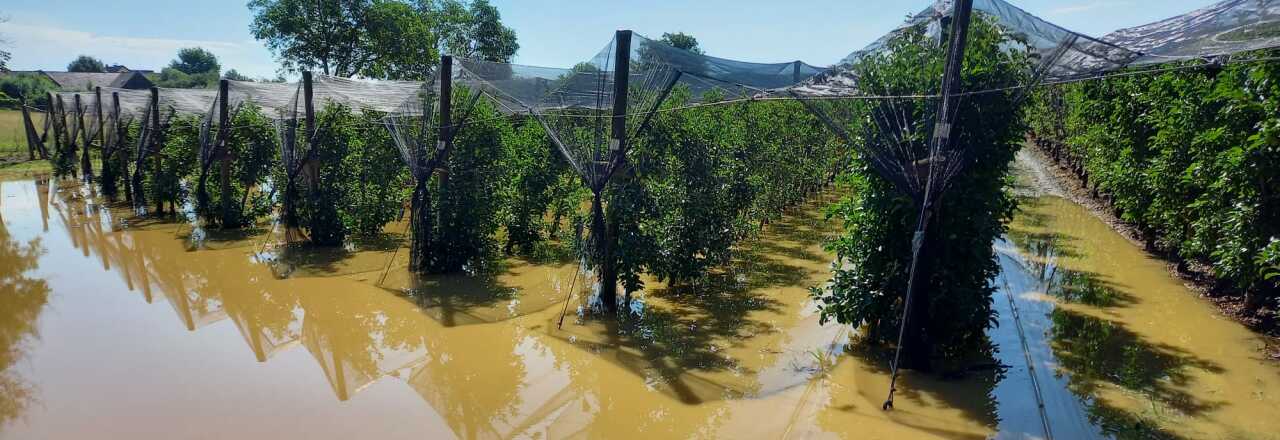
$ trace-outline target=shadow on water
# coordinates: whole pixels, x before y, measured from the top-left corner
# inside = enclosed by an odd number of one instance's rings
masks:
[[[895,397],[897,402],[910,401],[910,404],[888,413],[894,422],[949,438],[988,438],[988,436],[942,431],[911,416],[923,406],[926,411],[934,404],[942,409],[957,410],[967,419],[989,427],[995,427],[1000,420],[998,397],[995,393],[997,384],[1005,378],[1007,368],[991,355],[995,348],[984,350],[984,355],[971,358],[962,366],[954,367],[941,375],[919,374],[909,371],[901,371],[896,388]],[[854,341],[849,344],[848,353],[858,358],[876,374],[888,378],[891,373],[893,350],[887,346],[873,346]],[[887,395],[874,394],[866,397],[873,402],[883,400]],[[888,393],[887,380],[884,388],[875,388],[868,390],[874,393]]]
[[[208,228],[200,226],[183,228],[183,232],[176,236],[185,241],[187,251],[212,250],[252,247],[258,243],[258,239],[268,232],[267,228],[257,227],[251,227],[231,229]]]
[[[566,338],[593,351],[616,350],[615,356],[606,358],[651,382],[665,385],[661,388],[686,404],[748,396],[752,391],[703,377],[706,373],[730,371],[744,376],[755,373],[740,364],[740,360],[727,355],[724,350],[756,335],[775,331],[769,323],[751,318],[751,314],[764,311],[779,312],[782,304],[768,293],[767,288],[803,282],[803,268],[789,265],[769,258],[754,250],[745,250],[736,255],[731,269],[716,272],[691,284],[658,287],[648,291],[644,307],[639,313],[616,320],[607,317],[586,319],[582,323],[590,327],[590,333],[581,341],[576,335],[553,333],[557,337]]]
[[[1068,373],[1071,390],[1088,403],[1090,420],[1109,434],[1122,438],[1177,438],[1173,433],[1162,431],[1155,423],[1159,417],[1176,416],[1196,417],[1222,405],[1184,391],[1191,380],[1187,370],[1193,368],[1215,373],[1224,371],[1219,365],[1172,346],[1150,343],[1116,322],[1058,307],[1050,314],[1053,324],[1049,335],[1055,356],[1062,371]],[[1140,396],[1151,405],[1151,410],[1143,414],[1136,414],[1109,405],[1097,396],[1105,387],[1116,387]]]
[[[518,315],[514,310],[494,311],[494,305],[510,302],[517,299],[519,293],[517,289],[503,283],[493,274],[486,274],[474,276],[463,274],[430,276],[412,276],[410,286],[405,289],[385,289],[394,293],[405,296],[419,306],[426,313],[446,327],[497,322]]]
[[[814,250],[826,236],[823,226],[827,223],[816,203],[830,202],[821,196],[814,205],[795,210],[783,220],[769,225],[759,238],[748,241],[736,248],[732,262],[694,281],[674,285],[648,280],[649,288],[636,296],[632,314],[617,319],[580,314],[576,322],[566,322],[563,330],[557,332],[554,320],[549,326],[550,334],[593,352],[631,372],[683,403],[691,405],[705,402],[756,396],[775,391],[754,378],[770,365],[759,366],[759,358],[782,354],[773,347],[762,347],[771,336],[787,331],[777,321],[794,319],[800,312],[794,308],[808,298],[805,285],[816,284],[813,274],[826,270],[832,258]],[[781,289],[795,289],[794,298],[787,298]]]
[[[277,278],[304,277],[328,277],[383,270],[386,262],[404,243],[403,235],[389,232],[384,232],[368,236],[352,236],[344,246],[317,246],[302,242],[287,242],[279,244],[257,255],[258,260],[270,264],[273,272]]]

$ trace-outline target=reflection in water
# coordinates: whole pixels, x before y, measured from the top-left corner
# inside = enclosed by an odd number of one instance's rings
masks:
[[[38,237],[23,244],[13,237],[5,224],[4,218],[0,215],[0,433],[6,424],[22,416],[35,399],[34,385],[29,383],[16,371],[16,364],[25,357],[29,345],[37,336],[37,320],[49,299],[50,289],[44,280],[31,278],[27,275],[38,266],[38,257],[44,252]],[[0,182],[0,203],[4,198],[5,182]]]
[[[733,265],[698,283],[670,287],[652,280],[637,298],[642,314],[615,323],[579,316],[555,327],[566,297],[571,311],[589,296],[584,283],[574,283],[575,262],[510,260],[488,277],[410,277],[396,243],[368,243],[326,253],[304,248],[263,247],[266,231],[227,233],[116,215],[70,183],[38,203],[41,184],[5,184],[1,190],[47,208],[55,233],[43,234],[38,210],[0,204],[0,216],[42,241],[13,247],[26,253],[46,246],[47,255],[30,254],[28,266],[5,264],[0,273],[20,266],[17,277],[44,288],[29,312],[0,302],[0,341],[11,347],[12,334],[35,335],[37,311],[52,303],[40,321],[42,339],[24,353],[36,365],[22,385],[49,398],[29,410],[30,425],[17,424],[0,438],[139,438],[208,436],[195,428],[215,421],[223,437],[530,438],[970,438],[1040,436],[1042,431],[1028,373],[1036,373],[1056,438],[1115,436],[1258,437],[1275,427],[1256,405],[1275,403],[1276,369],[1250,360],[1238,342],[1252,337],[1229,323],[1207,319],[1206,309],[1136,255],[1123,255],[1103,231],[1071,229],[1081,218],[1050,200],[1030,207],[999,248],[1003,282],[1020,312],[1035,371],[1029,372],[1022,347],[1005,310],[991,338],[998,356],[947,379],[905,374],[898,411],[887,413],[878,408],[888,383],[887,360],[876,349],[849,349],[849,328],[818,325],[818,313],[806,290],[825,281],[832,258],[820,245],[833,230],[814,205],[798,210],[740,249]],[[90,373],[132,363],[153,369],[143,379],[117,372],[89,378]],[[1158,328],[1174,313],[1198,331]],[[1247,387],[1264,393],[1233,400],[1222,396]],[[90,351],[95,368],[83,368],[77,351]],[[102,300],[119,297],[132,300],[121,306]],[[95,418],[68,418],[64,414],[97,414]]]
[[[1049,401],[1049,417],[1055,436],[1074,429],[1072,413],[1081,412],[1094,428],[1071,435],[1127,438],[1275,438],[1277,420],[1266,415],[1277,402],[1273,392],[1280,386],[1280,375],[1274,365],[1258,361],[1259,338],[1238,325],[1216,316],[1216,312],[1181,286],[1158,261],[1153,261],[1079,206],[1051,196],[1027,201],[1003,244],[999,244],[1007,290],[1029,324],[1027,335],[1037,364],[1056,373],[1056,377],[1037,376]],[[1063,402],[1063,389],[1070,392],[1074,402]]]

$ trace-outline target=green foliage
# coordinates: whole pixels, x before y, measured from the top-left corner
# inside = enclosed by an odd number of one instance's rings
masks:
[[[228,80],[235,81],[239,81],[244,82],[253,81],[253,79],[247,76],[240,73],[235,69],[230,69],[223,74],[223,78]]]
[[[121,125],[119,145],[110,155],[102,158],[102,166],[96,179],[104,195],[113,199],[117,197],[121,188],[128,184],[129,180],[128,172],[129,166],[132,162],[132,155],[136,148],[139,125],[135,123],[130,122]]]
[[[519,48],[514,30],[502,24],[499,11],[486,0],[472,0],[469,5],[460,0],[424,0],[419,2],[419,7],[435,25],[435,32],[443,46],[438,49],[455,56],[499,62],[510,62]]]
[[[48,93],[58,91],[58,86],[42,74],[8,74],[0,77],[0,92],[13,98],[25,97],[29,105],[41,108],[48,108],[49,101]]]
[[[276,135],[272,122],[259,107],[250,104],[240,109],[229,122],[230,128],[227,139],[227,146],[230,159],[230,192],[224,195],[221,183],[221,163],[216,158],[211,167],[207,182],[207,190],[210,196],[207,206],[196,205],[197,213],[209,223],[225,227],[241,227],[253,225],[256,220],[270,213],[270,202],[263,190],[273,169],[279,162]],[[224,218],[222,207],[224,197],[228,198],[230,210]]]
[[[541,125],[531,120],[525,120],[509,132],[503,142],[508,145],[511,156],[509,160],[514,184],[507,187],[509,204],[505,224],[507,239],[504,249],[505,253],[535,254],[539,243],[554,236],[560,230],[559,226],[566,213],[576,208],[575,202],[581,202],[581,181],[561,157]],[[553,213],[549,219],[547,213]]]
[[[220,72],[221,66],[216,56],[212,53],[200,47],[194,47],[180,49],[176,59],[172,60],[168,67],[180,71],[189,75],[193,75],[212,72],[216,75]]]
[[[343,105],[330,104],[317,114],[316,126],[318,131],[314,145],[316,159],[305,163],[298,177],[298,191],[301,196],[297,203],[300,224],[306,226],[312,243],[327,246],[341,245],[348,234],[371,235],[381,232],[385,224],[395,219],[404,199],[408,182],[407,170],[401,162],[385,128],[379,123],[383,115],[372,112],[355,112]],[[276,179],[284,180],[278,173]]]
[[[1260,251],[1256,260],[1256,264],[1261,268],[1260,272],[1264,280],[1275,282],[1280,278],[1280,238],[1272,237],[1269,244]]]
[[[507,119],[497,117],[497,110],[488,101],[479,101],[473,113],[473,119],[456,137],[444,171],[436,174],[431,184],[436,189],[432,198],[437,230],[428,246],[434,254],[428,270],[435,272],[475,271],[482,268],[497,254],[498,245],[494,235],[498,230],[507,199],[503,196],[510,193],[507,186],[512,184],[511,161],[513,145],[503,141],[512,138],[512,127]],[[463,99],[467,92],[455,90],[457,100]]]
[[[105,71],[105,65],[100,59],[86,55],[81,55],[67,65],[67,72],[96,72],[100,73]]]
[[[50,159],[54,175],[60,177],[71,176],[75,174],[78,164],[77,147],[80,140],[71,138],[70,130],[71,124],[75,123],[73,118],[69,114],[65,116],[50,114],[54,118],[52,123],[63,128],[53,131],[49,134],[52,146]]]
[[[1016,203],[1005,188],[1009,165],[1020,144],[1023,128],[1011,93],[990,93],[960,100],[952,140],[970,150],[970,165],[951,182],[946,196],[935,206],[921,258],[919,288],[913,301],[914,319],[909,327],[908,359],[915,367],[928,368],[934,358],[949,364],[989,350],[984,330],[994,323],[990,282],[999,271],[991,242],[1005,231],[1005,224],[1012,216]],[[831,208],[828,215],[842,221],[846,232],[828,245],[837,255],[829,290],[814,290],[820,302],[823,319],[864,327],[864,343],[894,342],[898,330],[911,259],[911,243],[920,206],[867,166],[868,158],[859,156],[855,166],[840,178],[851,194]],[[910,95],[935,92],[942,76],[946,47],[925,35],[921,27],[891,40],[887,51],[865,57],[853,67],[857,75],[877,93]],[[1029,62],[1026,53],[1011,48],[1006,37],[994,23],[977,14],[971,25],[962,75],[963,90],[993,89],[1012,85],[1023,79]],[[851,133],[872,133],[880,127],[869,123],[871,102],[834,103],[847,107],[855,122]],[[933,101],[917,101],[901,104],[915,121],[924,120],[937,109]],[[914,130],[918,135],[905,141],[902,146],[919,150],[918,158],[926,156],[928,130]]]
[[[681,32],[663,33],[660,39],[661,42],[673,47],[699,54],[703,54],[702,50],[699,46],[697,39],[691,35]]]
[[[216,86],[220,78],[217,71],[189,74],[173,67],[169,67],[162,70],[156,77],[152,78],[155,84],[160,87],[173,88],[212,88]]]
[[[319,70],[325,74],[346,77],[358,75],[374,78],[395,79],[422,79],[439,58],[436,28],[440,23],[432,20],[428,14],[400,1],[386,0],[252,0],[247,4],[254,17],[250,29],[255,38],[263,41],[288,71]]]
[[[355,136],[347,141],[347,153],[342,162],[343,181],[343,197],[340,209],[345,227],[354,234],[371,235],[379,233],[388,222],[395,220],[403,204],[411,181],[407,168],[402,162],[386,128],[377,123],[383,115],[372,112],[366,112],[357,118],[361,123],[350,132]]]
[[[709,272],[732,261],[735,243],[750,236],[789,207],[806,199],[825,185],[835,165],[839,143],[797,102],[748,102],[658,113],[649,129],[630,141],[633,145],[627,159],[629,167],[615,176],[607,195],[609,224],[616,229],[618,275],[628,293],[643,288],[640,274],[647,273],[673,284],[700,282]],[[689,103],[689,91],[682,86],[673,92],[665,105],[670,109]],[[718,91],[703,98],[711,101],[720,98]]]
[[[1138,227],[1150,247],[1182,260],[1209,263],[1220,281],[1219,288],[1244,294],[1251,308],[1259,307],[1280,297],[1275,277],[1266,278],[1276,263],[1274,237],[1280,236],[1280,121],[1275,116],[1280,109],[1280,68],[1272,63],[1236,63],[1220,68],[1208,68],[1092,81],[1048,89],[1037,94],[1028,118],[1037,143],[1057,160],[1071,168],[1095,190],[1109,200],[1120,218]]]
[[[360,118],[344,105],[329,103],[316,116],[317,134],[310,148],[314,150],[313,158],[305,162],[298,177],[300,200],[296,203],[299,223],[306,227],[311,243],[323,246],[341,246],[345,240],[348,230],[340,212],[340,204],[344,199],[344,185],[349,180],[344,172],[343,163],[359,132]]]
[[[158,155],[153,155],[148,159],[144,173],[144,188],[147,193],[147,200],[158,208],[168,205],[169,214],[176,214],[178,208],[182,207],[190,193],[185,180],[195,172],[198,165],[199,135],[202,122],[201,118],[193,115],[181,115],[173,117],[165,131],[161,148]],[[163,208],[156,211],[163,212]]]

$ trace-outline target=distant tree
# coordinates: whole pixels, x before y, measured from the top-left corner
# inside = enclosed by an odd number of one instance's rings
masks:
[[[497,62],[510,62],[519,48],[514,30],[502,24],[500,12],[486,0],[475,0],[469,5],[457,0],[428,0],[419,2],[419,8],[430,16],[435,24],[441,50],[452,55],[469,58],[475,58]]]
[[[597,73],[603,71],[597,65],[590,62],[580,62],[576,64],[570,69],[574,72],[583,73]]]
[[[105,64],[99,59],[86,55],[81,55],[67,65],[67,72],[104,72],[105,68]]]
[[[240,73],[236,69],[231,69],[223,74],[223,78],[234,81],[253,81],[253,79]]]
[[[177,58],[171,61],[169,68],[175,69],[187,74],[192,75],[212,72],[216,74],[220,71],[220,65],[216,56],[212,53],[200,47],[180,49],[177,55]]]
[[[11,53],[0,48],[0,70],[4,70],[8,69],[7,63],[11,58]],[[11,43],[0,34],[0,45],[7,46]],[[8,22],[8,18],[0,15],[0,24]]]
[[[250,29],[255,38],[264,42],[282,64],[285,72],[317,70],[324,74],[345,77],[360,76],[389,79],[417,79],[423,77],[436,62],[438,54],[432,22],[425,13],[403,2],[391,0],[250,0],[248,6],[254,17]]]
[[[0,77],[0,92],[13,98],[25,97],[29,104],[44,107],[48,102],[48,92],[58,90],[58,86],[42,74],[11,74]]]
[[[162,70],[159,75],[150,79],[158,86],[168,88],[211,88],[215,86],[219,78],[217,72],[208,72],[192,74],[187,73],[175,68],[167,67]]]
[[[688,34],[681,32],[665,33],[661,36],[660,41],[668,45],[695,53],[700,54],[704,53],[699,44],[696,38]]]

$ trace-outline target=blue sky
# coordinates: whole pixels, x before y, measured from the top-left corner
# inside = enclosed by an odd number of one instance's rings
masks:
[[[613,31],[624,27],[655,38],[665,31],[683,31],[696,36],[709,55],[752,61],[787,61],[798,59],[817,65],[829,65],[895,27],[909,14],[923,9],[933,0],[682,0],[492,0],[502,13],[504,21],[516,30],[522,47],[517,55],[517,63],[561,67],[587,59],[609,42]],[[180,47],[202,46],[220,56],[223,66],[256,77],[275,76],[277,65],[269,52],[249,34],[250,15],[243,0],[220,1],[92,0],[4,0],[0,13],[11,21],[0,25],[0,33],[13,57],[10,68],[60,70],[81,52],[134,68],[157,69],[166,65]],[[1011,0],[1015,5],[1074,31],[1097,36],[1119,28],[1143,24],[1209,5],[1216,0]]]

